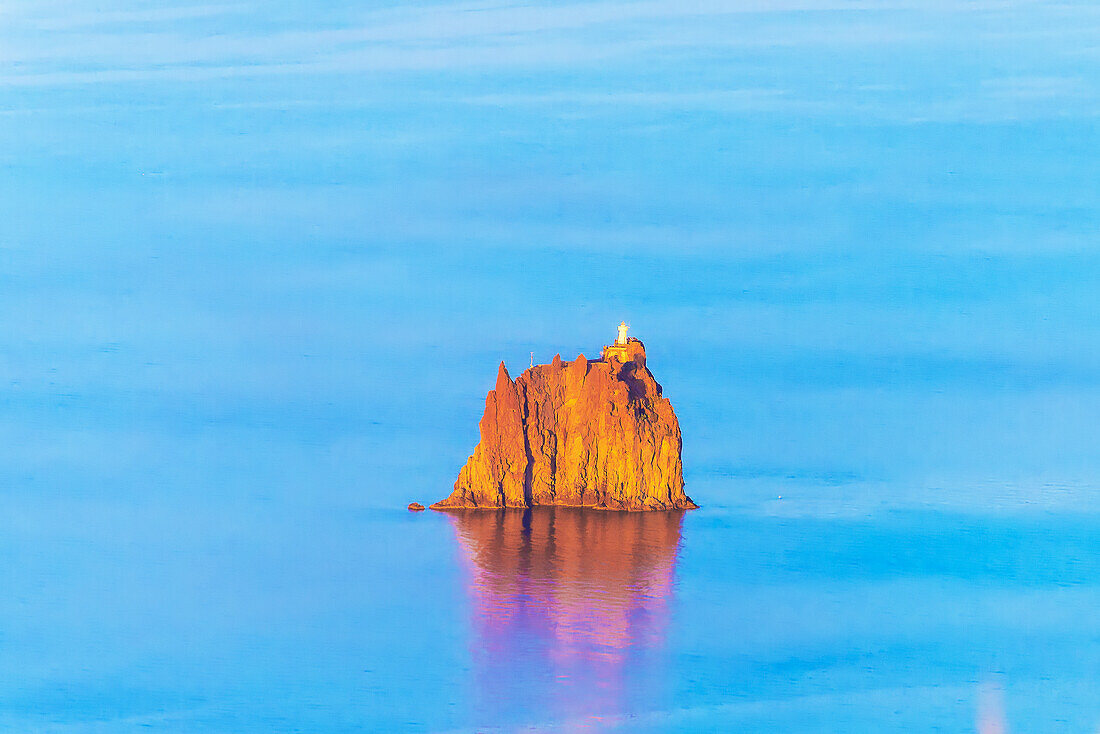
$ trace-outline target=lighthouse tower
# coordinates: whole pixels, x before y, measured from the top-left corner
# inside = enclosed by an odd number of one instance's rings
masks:
[[[644,365],[645,361],[645,354],[644,347],[638,339],[631,337],[626,337],[629,327],[624,320],[617,326],[617,336],[613,344],[605,346],[602,351],[602,360],[607,363],[613,359],[622,364],[632,362]]]
[[[624,321],[619,324],[617,337],[615,341],[616,345],[627,345],[627,332],[629,327]]]

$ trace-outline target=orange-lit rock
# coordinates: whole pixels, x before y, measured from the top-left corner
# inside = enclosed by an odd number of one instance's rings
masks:
[[[459,475],[451,495],[430,507],[434,509],[521,507],[555,505],[630,510],[692,509],[696,506],[683,491],[680,429],[672,407],[646,366],[645,347],[637,338],[604,348],[604,359],[589,361],[582,355],[565,364],[557,355],[551,364],[533,366],[513,381],[501,362],[495,388],[488,394],[480,428],[480,442]]]

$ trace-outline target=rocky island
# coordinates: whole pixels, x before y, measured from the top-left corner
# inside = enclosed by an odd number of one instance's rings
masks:
[[[499,366],[495,388],[488,393],[480,428],[480,441],[459,474],[450,496],[430,506],[434,510],[512,508],[553,505],[618,510],[665,510],[697,507],[683,490],[680,429],[673,408],[646,365],[646,352],[641,340],[626,337],[627,325],[622,323],[615,344],[604,347],[600,360],[588,360],[583,354],[566,363],[557,354],[550,364],[534,365],[513,381],[503,363]]]

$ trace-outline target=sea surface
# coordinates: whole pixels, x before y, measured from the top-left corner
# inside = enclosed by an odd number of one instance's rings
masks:
[[[0,0],[0,732],[63,734],[455,731],[1016,732],[1093,733],[1100,729],[1100,233],[1100,5],[1085,1],[589,0],[582,2],[247,0]],[[701,509],[673,516],[538,511],[471,515],[406,512],[446,496],[478,437],[478,420],[502,359],[514,376],[531,363],[596,355],[626,320],[681,421],[686,488]]]
[[[1070,506],[1078,491],[1047,487],[1039,493],[1058,500],[1040,509],[1019,504],[953,508],[836,500],[836,490],[811,492],[765,483],[737,490],[743,501],[681,513],[628,513],[557,509],[412,514],[400,507],[367,509],[326,503],[212,502],[191,497],[168,503],[147,497],[120,503],[90,496],[4,500],[1,729],[15,732],[676,731],[974,731],[1006,720],[1020,731],[1089,732],[1100,723],[1100,521]]]

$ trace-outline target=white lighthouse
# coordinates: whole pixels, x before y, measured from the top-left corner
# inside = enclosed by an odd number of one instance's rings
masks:
[[[614,359],[623,364],[633,361],[644,365],[644,348],[639,340],[635,338],[628,339],[627,334],[629,327],[624,320],[617,326],[617,336],[613,344],[604,346],[602,352],[602,361],[606,362]]]
[[[617,337],[615,343],[617,345],[627,345],[627,334],[629,327],[624,321],[619,324]]]

